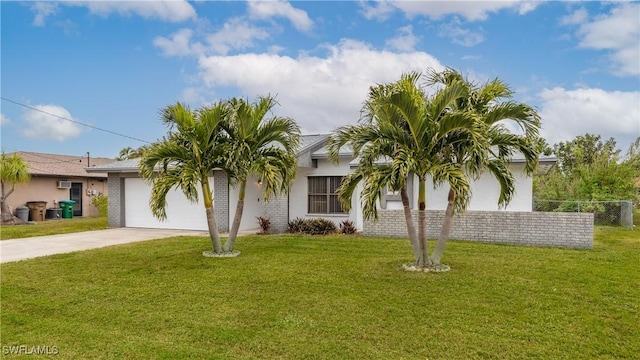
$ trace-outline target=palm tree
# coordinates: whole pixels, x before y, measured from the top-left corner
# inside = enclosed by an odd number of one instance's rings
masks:
[[[6,200],[14,191],[16,184],[29,181],[30,177],[28,167],[19,155],[15,153],[13,155],[9,156],[3,152],[0,156],[0,185],[1,189],[0,200],[1,224],[16,223],[16,220],[11,213]],[[12,186],[10,190],[6,191],[6,186],[8,185]]]
[[[126,147],[120,150],[118,157],[115,159],[119,161],[138,158],[142,157],[143,152],[147,150],[149,147],[149,145],[144,145],[136,149],[134,149],[130,147]]]
[[[481,136],[472,112],[456,110],[455,103],[466,94],[462,83],[453,83],[429,96],[416,84],[423,75],[413,72],[402,76],[400,80],[391,84],[383,84],[370,88],[369,95],[364,107],[364,116],[358,125],[350,125],[339,128],[329,138],[328,147],[331,158],[337,162],[339,151],[343,146],[350,146],[355,156],[359,158],[358,168],[345,178],[338,191],[343,208],[350,209],[352,195],[359,183],[363,182],[362,200],[364,218],[377,217],[377,202],[382,192],[387,190],[400,191],[408,232],[413,248],[416,266],[420,268],[438,266],[429,255],[426,239],[426,182],[430,175],[436,183],[446,182],[463,194],[469,192],[469,183],[466,175],[462,169],[441,156],[440,148],[450,134],[458,132],[467,134],[473,139]],[[410,175],[418,178],[418,219],[417,234],[412,220],[407,189],[407,180]]]
[[[465,89],[466,95],[458,99],[455,104],[456,109],[475,113],[480,124],[479,128],[484,132],[483,137],[486,141],[478,141],[478,138],[471,138],[467,132],[453,132],[442,142],[440,154],[450,162],[465,170],[468,175],[477,179],[483,171],[488,171],[496,178],[500,185],[499,206],[507,206],[515,191],[513,175],[508,167],[511,157],[518,152],[525,157],[525,172],[531,176],[538,162],[539,150],[538,132],[540,124],[540,118],[536,111],[528,105],[509,100],[514,92],[503,82],[496,78],[481,86],[472,83],[455,70],[447,69],[441,72],[429,72],[427,85],[439,84],[446,86],[461,84]],[[465,210],[469,202],[470,193],[461,193],[455,187],[450,187],[447,206],[440,234],[432,258],[435,263],[440,262],[451,228],[454,214]],[[522,135],[512,133],[505,125],[511,122],[524,131]]]
[[[198,185],[201,188],[213,253],[219,255],[224,254],[214,214],[214,202],[212,190],[209,181],[209,175],[214,168],[222,168],[233,175],[234,166],[228,162],[229,146],[223,125],[229,114],[229,107],[222,101],[211,106],[194,111],[184,104],[178,103],[164,108],[161,113],[162,122],[169,127],[169,134],[161,140],[152,144],[147,151],[143,152],[140,164],[140,171],[143,178],[152,185],[150,204],[153,215],[160,219],[166,219],[166,197],[171,188],[180,188],[190,202],[198,202]]]
[[[257,102],[251,104],[247,100],[234,98],[229,101],[231,112],[227,126],[227,131],[233,146],[233,162],[237,168],[234,176],[229,178],[231,184],[239,184],[239,195],[234,218],[228,239],[224,246],[224,251],[232,251],[237,236],[243,213],[247,179],[250,174],[256,175],[261,179],[264,190],[264,197],[266,201],[271,197],[287,191],[295,177],[297,168],[296,152],[299,144],[300,136],[300,129],[296,122],[292,119],[276,116],[265,118],[277,103],[271,96],[259,98]]]

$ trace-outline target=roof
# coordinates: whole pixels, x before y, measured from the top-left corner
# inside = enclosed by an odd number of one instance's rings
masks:
[[[93,172],[138,172],[139,168],[139,159],[133,159],[118,161],[111,160],[110,162],[88,169],[88,171]],[[329,135],[327,134],[317,134],[313,135],[305,135],[301,136],[299,148],[297,154],[299,155],[312,148],[324,142]]]
[[[98,167],[108,163],[112,163],[114,159],[109,158],[81,156],[64,155],[18,151],[14,153],[22,158],[28,167],[29,173],[33,176],[79,177],[100,178],[107,178],[106,172],[95,172],[89,173],[86,169],[88,166],[93,167]]]
[[[314,135],[305,135],[301,136],[300,142],[300,146],[298,150],[298,154],[302,153],[303,152],[317,144],[325,140],[329,137],[329,134],[316,134]]]
[[[552,167],[556,164],[557,158],[553,156],[543,156],[538,157],[538,165],[536,170],[536,174],[542,175],[548,173]],[[510,163],[515,164],[521,163],[525,163],[525,157],[521,154],[517,154],[510,158]],[[358,167],[360,158],[356,156],[349,164],[351,168]],[[378,162],[381,164],[391,161],[386,157]]]

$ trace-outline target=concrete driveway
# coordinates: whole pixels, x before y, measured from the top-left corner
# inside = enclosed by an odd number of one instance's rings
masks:
[[[12,262],[27,259],[50,255],[91,249],[121,244],[157,239],[178,236],[208,236],[208,232],[198,231],[132,228],[116,228],[104,230],[92,231],[46,236],[0,241],[0,263]]]

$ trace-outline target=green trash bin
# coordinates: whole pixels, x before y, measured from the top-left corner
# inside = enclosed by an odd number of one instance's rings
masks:
[[[70,200],[60,200],[59,202],[60,206],[62,209],[62,218],[66,218],[69,219],[73,218],[73,210],[75,202],[76,201]]]

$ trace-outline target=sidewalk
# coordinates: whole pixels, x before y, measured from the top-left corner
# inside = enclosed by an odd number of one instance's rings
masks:
[[[27,238],[0,241],[0,263],[10,262],[51,255],[104,247],[108,246],[143,241],[178,236],[208,236],[208,232],[199,231],[131,228],[116,228],[103,230]]]

